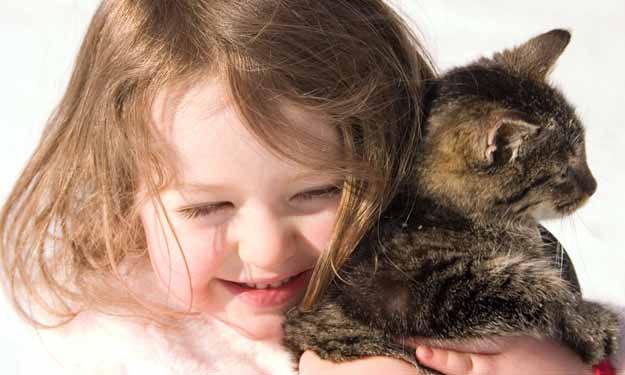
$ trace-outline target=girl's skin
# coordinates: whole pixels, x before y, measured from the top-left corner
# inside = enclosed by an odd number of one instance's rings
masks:
[[[307,274],[330,239],[340,195],[340,181],[293,162],[289,162],[270,152],[251,135],[229,104],[224,88],[218,80],[207,80],[187,90],[173,91],[164,90],[155,102],[152,118],[155,127],[164,141],[173,148],[180,177],[178,183],[161,193],[162,202],[186,257],[186,265],[179,253],[174,236],[164,223],[165,218],[152,203],[146,203],[141,210],[152,266],[164,290],[180,305],[221,320],[244,335],[257,340],[279,340],[284,310],[300,301],[308,281]],[[426,347],[414,342],[419,360],[446,375],[477,374],[555,374],[582,375],[591,373],[573,353],[558,343],[519,337],[497,341],[497,346],[484,347],[474,343],[454,347],[457,351],[436,349],[430,356]],[[324,361],[311,352],[305,352],[300,361],[300,374],[416,374],[414,367],[396,359],[375,357],[339,364]],[[298,127],[330,145],[324,152],[339,152],[337,135],[321,118],[286,105],[283,109]],[[298,278],[276,289],[254,289],[235,285],[243,283],[272,283],[300,273]]]
[[[497,374],[514,375],[540,374],[567,375],[590,375],[594,374],[593,370],[583,363],[576,354],[558,342],[541,340],[530,337],[510,337],[494,340],[496,341],[487,347],[478,343],[466,343],[461,346],[455,346],[454,350],[434,349],[428,346],[417,346],[416,354],[421,363],[446,375],[493,375]],[[308,351],[300,358],[300,375],[320,374],[335,375],[355,373],[365,373],[375,375],[386,375],[390,373],[404,375],[415,374],[415,368],[403,362],[388,358],[375,357],[343,364],[335,364],[329,361],[323,361],[315,353]]]

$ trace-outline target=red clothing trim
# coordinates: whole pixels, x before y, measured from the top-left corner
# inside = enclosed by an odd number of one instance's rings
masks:
[[[615,375],[615,371],[610,362],[606,360],[593,367],[594,371],[594,375]]]

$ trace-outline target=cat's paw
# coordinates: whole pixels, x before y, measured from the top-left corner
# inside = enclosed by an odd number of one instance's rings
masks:
[[[568,316],[564,324],[563,335],[563,339],[577,352],[578,352],[584,361],[590,364],[596,364],[606,359],[618,350],[620,329],[619,316],[598,303],[583,301],[576,307],[575,312]]]
[[[312,310],[307,312],[295,309],[288,312],[283,326],[284,333],[283,340],[283,346],[292,353],[294,362],[307,350],[313,350],[321,359],[339,363],[374,356],[383,356],[397,358],[418,366],[413,348],[398,343],[390,336],[384,332],[349,316],[340,305],[330,302],[322,302]]]

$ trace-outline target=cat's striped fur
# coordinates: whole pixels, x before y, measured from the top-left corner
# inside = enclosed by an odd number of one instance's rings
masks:
[[[420,159],[415,168],[416,179],[390,204],[377,225],[359,245],[323,298],[312,311],[291,310],[286,316],[284,344],[298,357],[304,350],[313,350],[323,358],[339,361],[374,355],[394,356],[416,364],[413,349],[402,346],[401,337],[412,336],[436,340],[457,340],[521,334],[560,339],[593,365],[616,350],[619,326],[616,315],[601,306],[582,299],[573,274],[562,275],[562,267],[555,263],[550,243],[544,242],[535,216],[546,211],[561,217],[573,212],[595,192],[596,183],[586,163],[583,128],[572,107],[557,89],[547,83],[546,76],[570,40],[569,32],[554,30],[531,39],[522,45],[449,72],[431,84],[426,107],[428,111]]]

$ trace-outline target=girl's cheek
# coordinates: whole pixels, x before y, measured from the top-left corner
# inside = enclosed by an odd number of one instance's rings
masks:
[[[164,264],[171,278],[176,280],[181,279],[188,285],[190,276],[191,284],[195,286],[207,283],[218,271],[223,260],[225,252],[223,251],[222,244],[217,243],[214,239],[214,231],[210,229],[198,231],[182,226],[176,226],[177,239],[170,233],[166,239],[166,245],[164,249],[161,242],[160,250],[155,253],[162,270]]]
[[[171,222],[176,232],[175,236],[171,228],[167,225],[165,220],[157,218],[153,207],[145,207],[142,212],[141,217],[146,236],[146,243],[152,267],[162,287],[178,299],[184,301],[189,301],[192,286],[194,293],[206,285],[215,274],[219,267],[222,251],[215,248],[215,231],[210,228],[200,228],[185,219],[179,220],[171,217]]]
[[[320,253],[326,249],[331,238],[336,218],[336,209],[328,209],[307,218],[302,223],[302,230],[300,231],[306,242],[310,244],[316,252]]]
[[[199,238],[195,243],[187,243],[181,252],[175,242],[168,241],[170,246],[163,246],[164,242],[160,242],[155,246],[150,247],[150,256],[153,269],[160,283],[161,289],[167,292],[169,296],[186,305],[192,301],[198,301],[198,297],[206,294],[209,283],[216,274],[219,267],[219,261],[212,255],[216,254],[207,243],[202,244]]]

